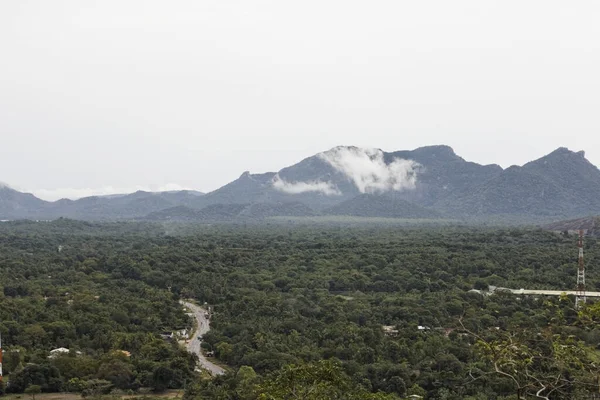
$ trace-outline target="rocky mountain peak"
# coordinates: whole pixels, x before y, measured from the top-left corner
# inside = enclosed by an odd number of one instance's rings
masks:
[[[542,159],[563,158],[561,159],[567,158],[578,159],[585,158],[585,151],[579,151],[575,152],[565,147],[560,147],[547,155],[541,158]]]

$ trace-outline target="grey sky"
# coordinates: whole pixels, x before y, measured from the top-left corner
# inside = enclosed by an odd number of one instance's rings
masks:
[[[329,0],[216,0],[138,1],[116,0],[5,0],[0,3],[0,180],[47,198],[126,190],[186,187],[210,191],[236,178],[245,170],[256,172],[273,171],[340,144],[376,147],[389,151],[433,144],[449,144],[466,160],[503,165],[521,164],[562,146],[585,151],[592,162],[600,166],[600,1],[505,0],[499,1]]]

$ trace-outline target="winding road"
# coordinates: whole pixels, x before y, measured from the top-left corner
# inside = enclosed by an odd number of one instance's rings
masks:
[[[197,321],[197,329],[194,335],[186,344],[187,351],[198,355],[199,362],[199,366],[209,371],[213,375],[223,375],[226,371],[219,366],[212,363],[206,359],[201,350],[201,339],[198,339],[210,330],[209,321],[205,316],[206,310],[195,304],[185,301],[180,302],[193,313]]]

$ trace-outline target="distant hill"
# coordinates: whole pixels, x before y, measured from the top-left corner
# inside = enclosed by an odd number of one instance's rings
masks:
[[[175,221],[198,222],[225,222],[249,220],[261,220],[265,218],[277,216],[312,216],[316,213],[303,203],[293,202],[295,203],[266,203],[244,204],[215,204],[207,206],[201,209],[196,209],[184,206],[178,206],[151,213],[141,219],[149,221]]]
[[[55,217],[64,217],[78,219],[92,219],[96,220],[111,219],[124,219],[140,217],[152,212],[158,211],[179,205],[189,205],[194,203],[202,195],[197,192],[191,191],[165,192],[151,192],[139,191],[134,193],[122,196],[114,197],[104,197],[98,196],[83,198],[75,201],[67,200],[60,200],[49,205],[48,209],[51,215]]]
[[[20,218],[39,219],[46,219],[67,218],[89,220],[106,220],[127,219],[140,217],[152,212],[179,205],[192,204],[204,194],[194,191],[160,192],[149,192],[139,191],[131,194],[106,196],[95,196],[87,197],[76,200],[63,199],[53,202],[47,202],[39,199],[31,194],[21,193],[6,186],[0,188],[0,219],[16,219]]]
[[[315,211],[301,202],[287,202],[285,203],[258,203],[252,204],[245,208],[240,214],[240,216],[247,216],[251,218],[264,218],[276,216],[292,216],[297,217],[308,216],[312,216],[316,215]]]
[[[582,230],[586,231],[587,235],[600,237],[600,216],[589,217],[581,218],[570,220],[554,222],[543,226],[543,228],[549,230],[562,232],[569,231],[575,231]]]
[[[159,211],[155,211],[144,216],[137,218],[139,219],[151,221],[198,221],[202,220],[202,213],[197,209],[192,208],[185,206],[174,206],[176,207],[167,208]]]
[[[520,167],[512,166],[494,177],[467,190],[453,193],[436,204],[436,208],[443,212],[455,215],[472,216],[517,215],[544,217],[555,216],[569,217],[594,213],[600,213],[600,171],[586,159],[583,152],[576,153],[564,148],[560,148],[546,156]]]
[[[18,192],[5,184],[0,184],[0,220],[5,219],[30,218],[35,219],[44,215],[45,208],[47,203],[31,194]]]
[[[393,194],[374,195],[372,194],[362,194],[358,196],[326,210],[324,213],[328,215],[340,215],[366,217],[378,217],[393,218],[416,219],[436,219],[441,217],[442,215],[434,210],[430,210],[397,197]]]
[[[482,165],[464,160],[448,146],[441,145],[392,152],[348,146],[340,146],[312,156],[278,171],[256,174],[245,172],[237,179],[206,195],[191,191],[151,193],[139,192],[129,194],[91,197],[75,200],[43,201],[30,194],[22,193],[0,184],[0,219],[30,218],[35,219],[53,219],[61,217],[89,220],[121,220],[147,218],[156,220],[229,221],[237,219],[259,219],[271,216],[344,215],[369,217],[422,218],[446,218],[494,222],[539,222],[600,214],[600,170],[585,158],[585,153],[560,148],[545,156],[524,165],[503,169],[497,165]]]

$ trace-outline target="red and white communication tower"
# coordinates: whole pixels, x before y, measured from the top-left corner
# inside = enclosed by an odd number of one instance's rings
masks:
[[[2,363],[3,361],[3,353],[1,341],[1,333],[0,335],[0,383],[3,379]]]
[[[584,254],[583,243],[584,231],[579,229],[579,240],[578,244],[579,250],[579,258],[577,278],[576,299],[576,308],[579,309],[582,305],[586,303],[586,296],[585,275]]]

